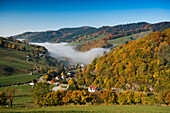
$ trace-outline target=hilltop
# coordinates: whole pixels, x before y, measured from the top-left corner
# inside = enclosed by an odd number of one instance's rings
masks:
[[[140,23],[135,23],[122,25],[112,26],[114,27],[109,26],[105,26],[98,28],[86,26],[82,27],[74,28],[63,28],[56,31],[35,32],[28,32],[14,36],[12,36],[12,38],[19,39],[26,39],[26,41],[31,42],[51,42],[56,43],[65,42],[69,42],[71,46],[72,45],[76,45],[75,49],[78,51],[87,51],[93,48],[109,48],[116,45],[116,43],[113,43],[115,39],[117,39],[123,37],[130,36],[136,34],[138,34],[134,37],[130,39],[133,40],[135,40],[142,36],[139,33],[146,32],[145,34],[147,34],[149,30],[149,32],[160,31],[165,30],[165,29],[170,27],[170,22],[164,22],[153,24],[148,23],[144,22],[138,22]],[[121,44],[123,43],[125,42],[121,42]]]
[[[93,62],[87,66],[85,70],[80,74],[77,76],[80,85],[81,84],[83,80],[86,85],[94,85],[100,88],[104,88],[108,89],[115,88],[119,88],[128,90],[128,89],[132,90],[145,91],[162,91],[170,88],[170,34],[170,28],[161,32],[157,31],[153,33],[148,34],[148,35],[138,39],[137,41],[131,41],[122,45],[121,45],[114,50],[109,53],[105,53],[104,56],[99,57],[93,60]]]

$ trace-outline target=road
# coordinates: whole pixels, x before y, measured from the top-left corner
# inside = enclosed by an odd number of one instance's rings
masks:
[[[68,88],[68,84],[60,84],[60,86],[54,87],[53,87],[52,91],[65,90],[67,90],[67,88],[62,88],[62,86],[67,86]]]

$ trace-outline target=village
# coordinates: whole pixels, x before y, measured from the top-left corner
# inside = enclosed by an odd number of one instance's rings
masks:
[[[81,72],[85,69],[85,65],[83,64],[79,64],[77,63],[70,66],[69,64],[67,67],[65,65],[60,71],[60,72],[57,70],[52,70],[54,69],[48,70],[48,71],[45,75],[41,76],[38,81],[36,80],[32,80],[32,82],[28,84],[33,87],[37,84],[36,83],[42,82],[46,82],[53,88],[50,90],[56,92],[54,91],[67,90],[76,90],[80,89],[80,86],[78,89],[77,83],[76,85],[77,81],[77,80],[75,76],[76,73]],[[91,86],[82,86],[81,88],[85,89],[89,91],[87,92],[93,92],[91,93],[98,91],[99,89],[95,86],[89,85]],[[26,57],[30,58],[29,57],[28,54]],[[41,57],[45,57],[43,56],[45,55],[41,56]]]

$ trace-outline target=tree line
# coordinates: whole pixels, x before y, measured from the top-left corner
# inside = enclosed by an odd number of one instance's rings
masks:
[[[71,103],[72,103],[75,105],[84,105],[88,103],[91,103],[91,105],[101,104],[108,105],[112,104],[127,105],[133,105],[137,104],[142,105],[157,105],[164,104],[169,105],[170,103],[170,90],[166,90],[160,93],[155,93],[157,94],[151,93],[135,92],[127,90],[128,91],[122,92],[115,92],[111,90],[97,91],[99,92],[90,93],[86,90],[73,90],[75,91],[70,90],[68,91],[64,90],[52,92],[49,89],[49,87],[47,83],[39,82],[41,83],[37,83],[33,91],[33,98],[35,99],[34,102],[36,105],[40,107],[44,106],[48,106],[67,105]],[[6,88],[5,92],[0,92],[0,105],[7,105],[7,101],[9,98],[11,107],[12,107],[13,99],[15,96],[15,89],[10,89]]]
[[[71,91],[73,90],[66,91],[64,90],[52,92],[49,91],[49,88],[47,83],[38,83],[35,87],[33,92],[33,96],[35,100],[35,104],[39,106],[50,106],[63,105],[67,105],[71,103],[74,103],[74,105],[84,105],[87,103],[91,103],[91,105],[98,104],[118,104],[122,105],[141,104],[147,104],[151,105],[156,104],[170,104],[170,94],[169,90],[165,90],[164,92],[155,94],[153,93],[134,92],[128,90],[124,92],[115,92],[111,90],[97,91],[99,92],[90,93],[86,90],[77,90]]]

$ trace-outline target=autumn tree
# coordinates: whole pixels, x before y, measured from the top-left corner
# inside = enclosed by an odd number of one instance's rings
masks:
[[[14,44],[13,43],[11,48],[14,49],[16,48],[16,45]]]
[[[6,94],[4,93],[6,92],[0,92],[0,105],[5,105],[7,102],[6,103],[7,99],[8,99]]]
[[[6,88],[5,91],[5,92],[7,96],[10,101],[10,103],[11,109],[13,106],[13,100],[15,96],[16,89],[14,88],[8,89],[10,88]]]
[[[44,98],[43,97],[47,95],[49,91],[49,85],[45,82],[40,82],[36,84],[33,91],[33,98],[35,99],[34,103],[40,107],[44,105]]]
[[[68,103],[72,103],[72,97],[71,99],[72,91],[72,90],[68,91],[67,91],[65,95],[62,99],[63,103],[67,105]]]

